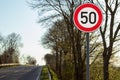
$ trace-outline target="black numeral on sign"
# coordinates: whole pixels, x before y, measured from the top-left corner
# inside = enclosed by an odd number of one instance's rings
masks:
[[[89,12],[81,12],[81,18],[83,18],[85,19],[80,22],[84,24],[88,23],[89,20],[89,23],[93,24],[96,23],[96,13],[95,12],[91,12],[88,14],[88,13]],[[88,17],[87,14],[89,15]],[[92,20],[92,18],[93,18],[93,19]]]

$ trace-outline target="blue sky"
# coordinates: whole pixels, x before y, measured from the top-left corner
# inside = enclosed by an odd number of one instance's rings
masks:
[[[44,64],[44,62],[43,58],[45,54],[49,52],[49,50],[45,49],[42,45],[41,46],[39,41],[44,34],[45,34],[46,30],[46,28],[44,28],[37,23],[38,17],[37,13],[34,9],[33,11],[27,2],[26,1],[26,0],[4,0],[0,0],[0,33],[5,36],[13,32],[20,34],[22,38],[23,47],[24,48],[20,49],[21,56],[22,54],[29,55],[30,55],[36,58],[39,64]],[[27,0],[28,1],[29,1],[31,0]]]

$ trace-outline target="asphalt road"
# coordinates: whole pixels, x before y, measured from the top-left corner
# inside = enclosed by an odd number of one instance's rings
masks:
[[[42,67],[38,66],[18,66],[16,67],[6,68],[0,69],[0,80],[36,80],[36,79],[41,71]]]

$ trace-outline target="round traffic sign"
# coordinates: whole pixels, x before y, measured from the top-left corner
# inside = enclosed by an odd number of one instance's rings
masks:
[[[99,7],[96,6],[96,5],[89,3],[85,3],[87,4],[83,4],[77,7],[75,11],[74,10],[73,19],[74,23],[79,30],[86,32],[92,32],[99,28],[102,22],[103,17],[102,12]]]

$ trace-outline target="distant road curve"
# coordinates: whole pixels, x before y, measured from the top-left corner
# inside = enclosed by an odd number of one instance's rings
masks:
[[[42,66],[15,66],[17,67],[4,68],[0,69],[0,80],[36,80],[38,76],[41,72]]]

